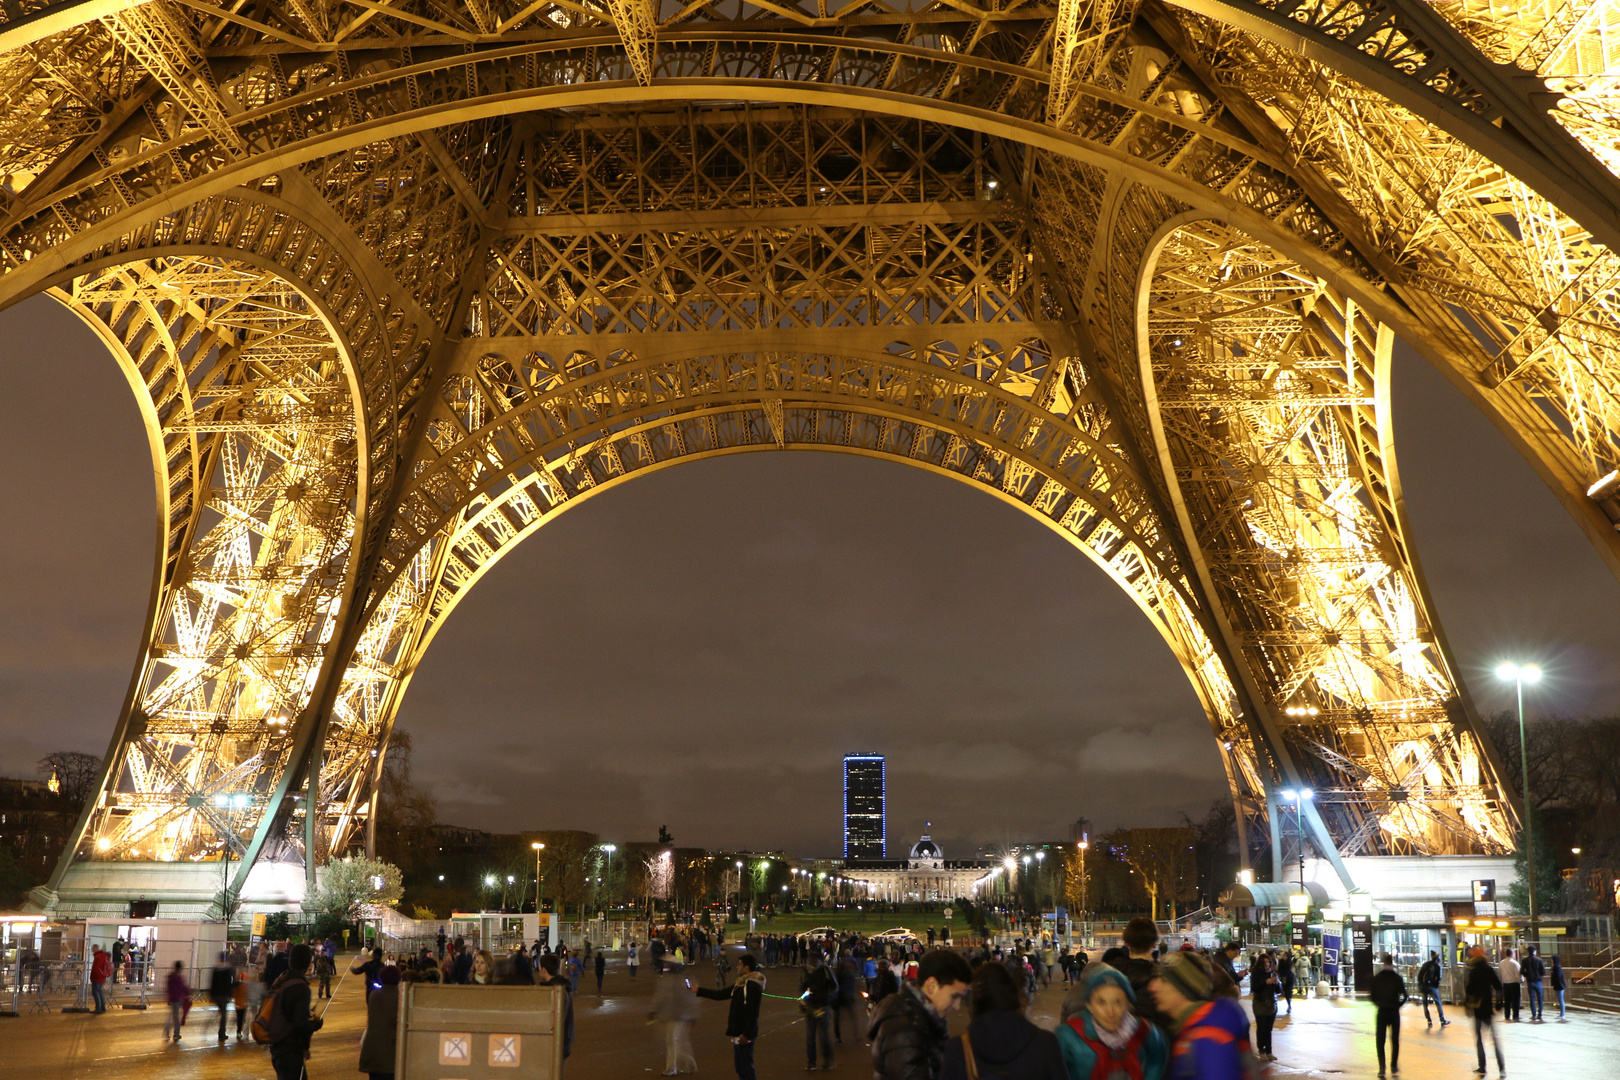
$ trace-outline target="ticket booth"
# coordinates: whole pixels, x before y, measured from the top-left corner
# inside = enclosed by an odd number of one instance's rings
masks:
[[[202,974],[211,970],[217,962],[219,953],[225,949],[226,924],[222,921],[163,919],[89,918],[83,920],[85,955],[96,945],[111,954],[118,939],[125,941],[126,965],[130,981],[158,985],[178,960],[183,964],[189,984],[196,986]]]

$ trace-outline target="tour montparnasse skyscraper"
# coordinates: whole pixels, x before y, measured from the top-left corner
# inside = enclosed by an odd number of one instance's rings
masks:
[[[844,859],[882,859],[886,857],[885,757],[879,754],[847,754],[844,759]]]

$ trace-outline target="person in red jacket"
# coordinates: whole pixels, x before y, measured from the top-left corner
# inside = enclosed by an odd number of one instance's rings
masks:
[[[98,945],[93,947],[92,961],[90,975],[91,987],[95,1004],[94,1013],[101,1014],[106,1012],[105,984],[113,972],[111,956]]]

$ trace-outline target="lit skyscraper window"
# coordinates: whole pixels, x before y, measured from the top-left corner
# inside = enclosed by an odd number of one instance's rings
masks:
[[[849,859],[886,859],[885,759],[881,754],[847,754],[844,759],[844,858]]]

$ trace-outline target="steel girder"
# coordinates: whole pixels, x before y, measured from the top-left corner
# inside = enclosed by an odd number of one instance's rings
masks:
[[[1487,761],[1470,788],[1470,721],[1401,526],[1387,418],[1351,425],[1331,455],[1258,439],[1259,419],[1231,446],[1172,435],[1211,407],[1251,417],[1364,415],[1365,385],[1242,378],[1180,398],[1156,381],[1142,296],[1159,288],[1145,238],[1172,235],[1180,252],[1209,218],[1237,231],[1241,248],[1324,297],[1278,357],[1408,335],[1508,431],[1617,566],[1616,505],[1601,479],[1616,467],[1614,272],[1597,211],[1609,205],[1607,63],[1589,11],[1551,5],[1517,61],[1564,95],[1547,101],[1497,77],[1510,32],[1489,4],[1462,4],[1445,31],[1412,5],[1223,5],[1255,19],[1307,19],[1323,47],[1299,56],[1260,33],[1149,2],[926,6],[913,11],[727,7],[309,0],[287,4],[18,4],[0,16],[0,304],[54,286],[124,352],[128,369],[240,372],[198,384],[241,413],[198,419],[148,396],[166,523],[149,639],[101,793],[65,862],[150,850],[106,832],[119,798],[186,821],[185,857],[345,844],[364,819],[398,696],[448,605],[510,544],[586,492],[670,462],[753,447],[837,446],[938,467],[990,488],[1061,526],[1131,589],[1189,668],[1220,738],[1239,805],[1258,814],[1282,777],[1339,778],[1327,830],[1368,850],[1499,849],[1512,822]],[[230,576],[288,577],[346,528],[340,585],[305,605],[321,622],[279,686],[290,732],[250,739],[267,754],[247,819],[223,821],[211,799],[236,784],[221,740],[272,714],[245,691],[235,646],[207,653],[208,716],[173,705],[165,723],[209,729],[153,769],[131,731],[176,629],[242,602],[260,622],[275,614]],[[232,366],[225,330],[158,332],[186,302],[207,313],[243,304],[233,278],[329,344],[324,377],[348,410],[309,414],[308,391],[259,390],[279,362]],[[1206,470],[1265,460],[1267,476],[1326,491],[1353,482],[1372,510],[1354,526],[1299,525],[1311,558],[1276,564]],[[1409,677],[1424,687],[1424,750],[1346,740]],[[350,416],[354,483],[275,478],[337,429]],[[1305,649],[1277,597],[1301,595],[1363,621]],[[246,554],[219,564],[208,505],[259,496]],[[1463,122],[1426,123],[1427,94],[1513,128],[1517,158]],[[1367,566],[1372,548],[1383,561],[1369,600],[1322,599],[1325,576]],[[314,526],[296,509],[312,489],[349,492],[339,525]],[[1334,730],[1297,735],[1283,718],[1301,694],[1324,702]],[[1423,658],[1421,677],[1367,660],[1375,641]],[[1220,290],[1192,274],[1174,307],[1196,311]],[[248,478],[231,440],[269,440]],[[1417,782],[1423,806],[1393,807]],[[1357,32],[1382,44],[1359,59]]]

